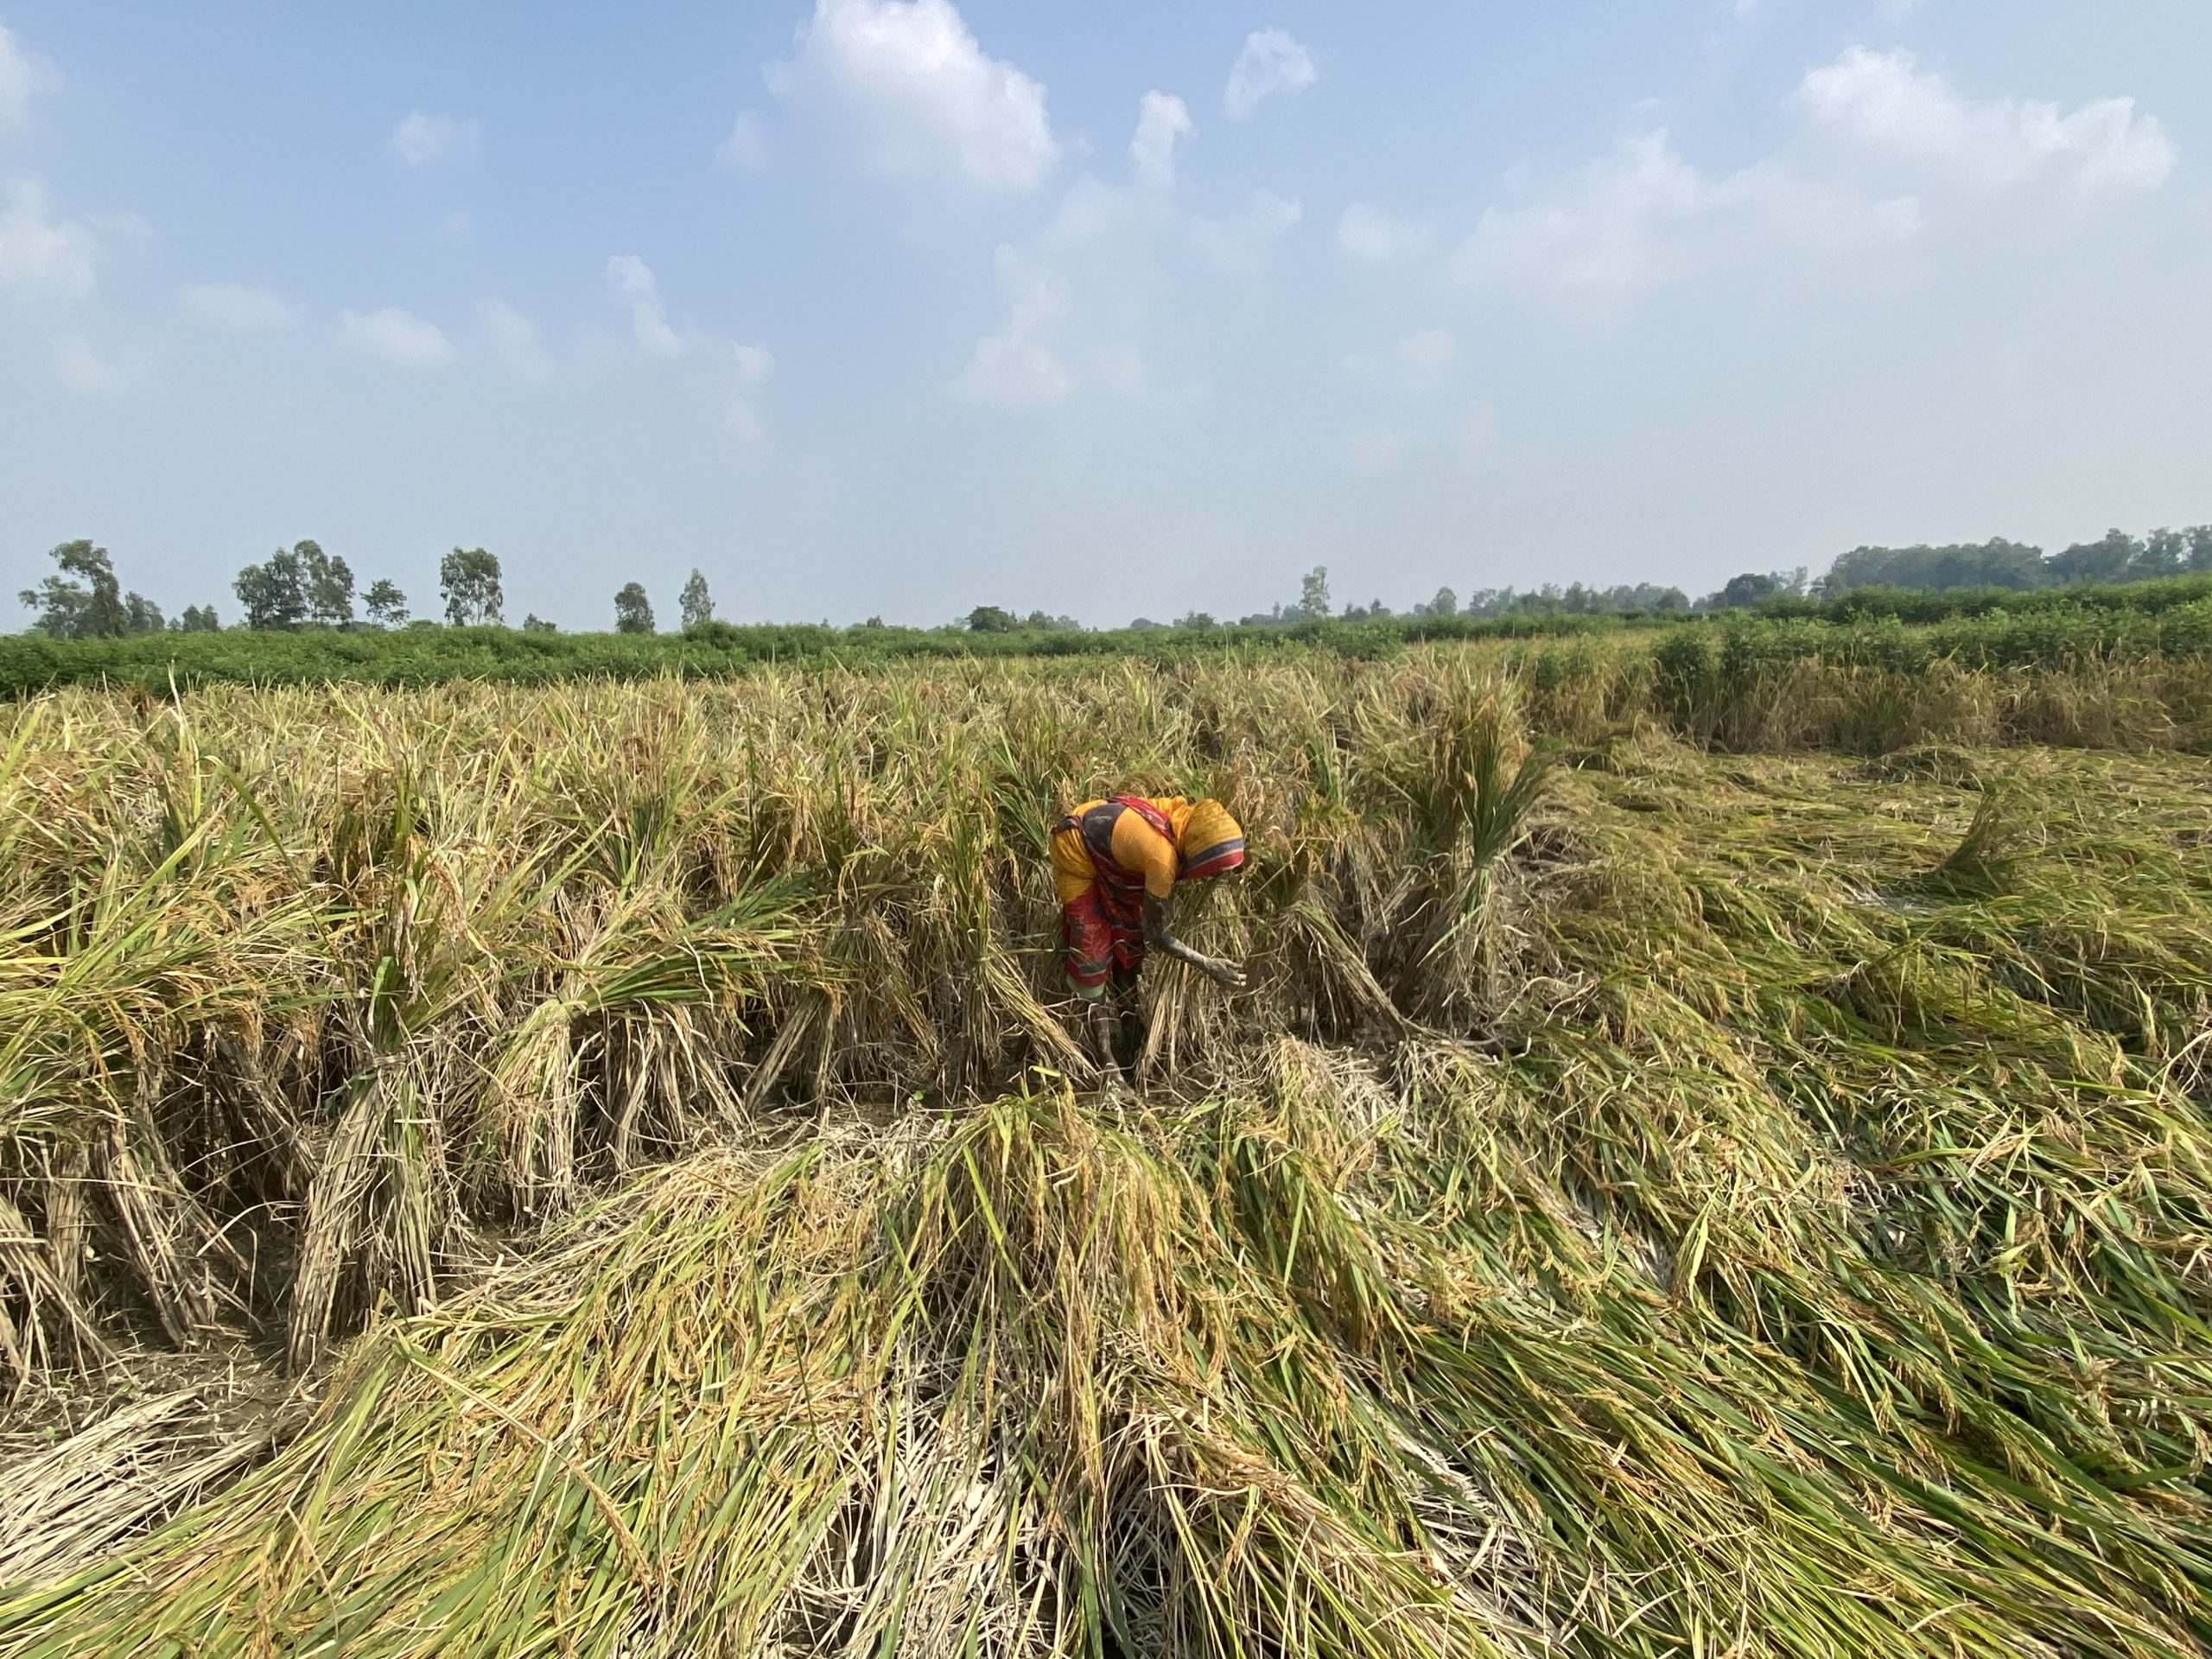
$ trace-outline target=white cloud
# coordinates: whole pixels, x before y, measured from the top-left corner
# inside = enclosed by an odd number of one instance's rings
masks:
[[[1376,427],[1354,431],[1350,439],[1351,460],[1355,471],[1366,477],[1384,477],[1398,472],[1426,441],[1426,435],[1418,429],[1408,427]]]
[[[1090,355],[1089,378],[1106,391],[1129,401],[1154,408],[1183,407],[1202,400],[1206,388],[1198,384],[1163,386],[1155,381],[1144,355],[1132,345],[1112,345],[1101,347]]]
[[[1402,337],[1385,355],[1351,354],[1343,359],[1342,368],[1354,378],[1409,391],[1425,391],[1443,383],[1458,356],[1458,340],[1449,333],[1431,328]]]
[[[1414,384],[1421,385],[1433,385],[1443,378],[1457,357],[1458,343],[1453,335],[1440,330],[1433,329],[1417,332],[1401,340],[1394,348],[1395,356]]]
[[[480,327],[494,357],[518,380],[533,385],[551,383],[557,372],[554,359],[543,345],[537,325],[504,301],[494,297],[483,301],[479,310]]]
[[[341,350],[404,369],[429,371],[443,368],[451,359],[451,347],[439,327],[398,307],[385,307],[372,312],[340,311],[337,320],[335,339]]]
[[[1497,467],[1503,452],[1500,420],[1493,404],[1478,397],[1438,418],[1418,424],[1384,424],[1357,429],[1348,435],[1348,454],[1352,470],[1364,477],[1379,478],[1400,474],[1416,464],[1432,472],[1440,466],[1484,472]]]
[[[705,332],[687,322],[679,327],[671,321],[653,271],[636,255],[610,257],[606,270],[611,300],[629,314],[635,343],[648,356],[663,361],[698,360],[715,368],[722,388],[725,425],[733,435],[748,442],[764,442],[766,435],[754,394],[772,377],[776,359],[766,346]]]
[[[751,110],[741,111],[734,119],[731,132],[716,151],[716,160],[723,166],[742,174],[759,175],[767,171],[768,159],[764,129],[757,114]]]
[[[1040,186],[1060,154],[1046,110],[1046,88],[1015,66],[988,56],[950,0],[818,0],[794,62],[772,70],[771,87],[793,96],[823,88],[856,117],[872,166],[888,175],[915,176],[950,168],[972,187],[987,191],[1023,193]]]
[[[772,377],[776,362],[772,354],[765,346],[730,342],[730,348],[727,355],[736,366],[741,381],[748,386],[761,385]]]
[[[1255,190],[1247,206],[1220,219],[1198,219],[1192,226],[1192,240],[1203,254],[1220,270],[1234,274],[1255,274],[1265,268],[1275,240],[1297,226],[1303,216],[1300,202],[1263,189]]]
[[[1433,222],[1395,219],[1366,203],[1355,203],[1347,208],[1338,224],[1338,248],[1347,257],[1375,263],[1389,263],[1418,258],[1427,251],[1434,238],[1435,227]]]
[[[1096,394],[1157,409],[1189,404],[1205,395],[1205,386],[1177,373],[1175,365],[1155,363],[1147,349],[1147,325],[1157,306],[1173,293],[1192,259],[1192,217],[1173,190],[1135,181],[1118,184],[1085,175],[1070,184],[1045,226],[1020,243],[999,247],[994,259],[1005,321],[979,340],[947,391],[965,401],[1030,408]],[[1156,130],[1171,132],[1176,123],[1162,120]]]
[[[266,287],[234,283],[185,284],[176,291],[180,308],[189,321],[210,332],[242,336],[280,334],[297,328],[306,318],[306,308],[297,302]]]
[[[154,235],[152,225],[143,215],[129,210],[88,214],[86,222],[95,233],[103,238],[129,240],[147,240]]]
[[[0,24],[0,130],[27,126],[29,121],[29,105],[33,95],[58,90],[62,78],[50,62],[29,52],[10,29]]]
[[[1633,295],[1781,254],[1827,255],[1908,243],[1970,191],[1991,201],[2039,185],[2088,201],[2157,191],[2178,164],[2175,147],[2159,123],[2126,98],[2098,99],[2073,109],[2012,98],[1972,99],[1904,50],[1878,53],[1858,46],[1807,72],[1786,102],[1802,120],[1798,131],[1776,153],[1728,175],[1709,175],[1676,152],[1663,128],[1637,132],[1570,175],[1532,187],[1524,168],[1509,173],[1507,199],[1488,208],[1452,258],[1459,279],[1541,301],[1563,297],[1616,306]]]
[[[56,216],[45,180],[35,175],[0,179],[0,283],[51,289],[72,297],[87,296],[94,289],[98,235],[85,221]]]
[[[1040,246],[1057,255],[1090,245],[1130,239],[1171,219],[1175,211],[1172,204],[1158,194],[1084,177],[1072,183],[1064,194],[1059,206],[1037,239]]]
[[[63,385],[73,391],[90,396],[111,392],[124,382],[121,369],[99,353],[89,342],[80,337],[72,337],[62,341],[57,352],[56,372]]]
[[[2156,118],[2138,114],[2133,99],[2121,96],[2093,100],[2063,114],[2056,104],[2007,98],[1978,100],[1963,96],[1940,72],[1920,69],[1915,54],[1902,48],[1883,54],[1854,45],[1831,63],[1807,73],[1792,100],[1818,128],[1881,156],[1903,162],[1929,163],[1980,190],[2000,193],[2050,175],[2084,196],[2116,195],[2157,190],[2171,175],[2177,161],[2176,148]]]
[[[415,110],[396,124],[389,140],[393,153],[409,167],[418,168],[441,161],[449,155],[462,156],[474,154],[481,135],[479,121]]]
[[[952,383],[953,394],[966,401],[1016,409],[1065,400],[1075,386],[1072,375],[1039,335],[1070,312],[1070,288],[1062,275],[1025,260],[1014,248],[1002,245],[996,251],[995,261],[1001,283],[1009,293],[1009,314],[1004,327],[978,340],[969,361]]]
[[[1195,126],[1182,99],[1156,91],[1147,92],[1141,101],[1139,120],[1128,149],[1138,183],[1152,188],[1165,188],[1173,186],[1176,177],[1174,150],[1178,141],[1195,134]]]
[[[670,360],[687,354],[687,344],[669,322],[656,277],[648,266],[636,256],[613,256],[607,262],[607,273],[610,294],[615,303],[628,311],[636,342],[648,355]]]
[[[1276,93],[1294,93],[1313,85],[1319,77],[1309,51],[1285,30],[1270,27],[1249,33],[1232,68],[1223,95],[1223,111],[1230,119],[1246,119],[1263,99]]]
[[[1463,460],[1474,466],[1486,467],[1497,462],[1503,447],[1500,421],[1494,405],[1484,399],[1475,399],[1464,410],[1453,436],[1454,446]]]
[[[1489,207],[1452,257],[1453,274],[1465,282],[1541,296],[1560,292],[1616,298],[1692,278],[1755,251],[1780,245],[1832,251],[1910,239],[1921,226],[1920,203],[1910,197],[1875,200],[1855,189],[1812,180],[1771,159],[1718,179],[1707,175],[1676,152],[1663,129],[1623,138],[1611,152],[1522,204]]]

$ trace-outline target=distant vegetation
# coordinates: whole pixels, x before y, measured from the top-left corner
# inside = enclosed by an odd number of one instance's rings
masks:
[[[1677,662],[1795,658],[1913,671],[1941,659],[1968,667],[2056,666],[2144,655],[2212,656],[2212,575],[2020,592],[1993,588],[1941,592],[1859,588],[1831,599],[1780,595],[1757,610],[1624,613],[1542,612],[1311,618],[1287,624],[1185,624],[1087,631],[1060,619],[1010,619],[1007,626],[906,628],[872,621],[850,627],[700,622],[681,634],[632,631],[565,634],[532,616],[519,628],[415,623],[397,629],[303,627],[289,632],[156,632],[74,639],[35,632],[0,637],[0,696],[19,696],[66,683],[106,682],[156,691],[212,683],[359,683],[396,686],[464,679],[534,685],[582,677],[722,677],[771,663],[848,664],[956,658],[1265,655],[1309,650],[1349,658],[1386,658],[1425,641],[1606,639]]]
[[[488,550],[454,548],[440,563],[439,620],[412,617],[407,594],[383,577],[359,594],[349,563],[308,538],[243,568],[232,585],[242,620],[226,629],[213,606],[190,605],[172,620],[140,594],[123,590],[107,549],[82,539],[51,550],[55,572],[18,596],[36,615],[28,632],[0,638],[0,696],[90,678],[141,684],[352,681],[401,685],[461,677],[534,683],[586,676],[722,675],[759,662],[1015,655],[1176,655],[1203,648],[1312,645],[1359,657],[1424,640],[1542,635],[1756,620],[1793,626],[1771,636],[1823,656],[1942,657],[1986,665],[2144,651],[2198,652],[2212,587],[2212,524],[2133,536],[2119,530],[2053,554],[2018,543],[1853,549],[1815,581],[1802,569],[1743,572],[1700,600],[1654,583],[1477,589],[1462,600],[1449,586],[1404,612],[1379,601],[1336,606],[1325,566],[1304,575],[1298,600],[1228,622],[1194,610],[1170,623],[1139,617],[1126,629],[1090,629],[1073,616],[981,605],[942,626],[741,625],[717,620],[706,575],[694,568],[677,600],[682,632],[661,633],[649,591],[632,579],[612,595],[612,633],[567,633],[532,613],[515,630],[505,625],[502,563]],[[1906,639],[1898,625],[1947,625]]]
[[[1868,586],[1933,590],[1984,588],[2026,592],[2083,582],[2113,583],[2165,578],[2188,573],[2212,572],[2212,524],[2183,530],[2160,529],[2138,539],[2115,528],[2097,542],[2075,544],[2051,556],[2035,547],[1995,538],[1985,543],[1903,548],[1859,547],[1840,556],[1818,586],[1823,595],[1831,597]]]
[[[113,638],[161,630],[164,622],[158,607],[135,592],[123,594],[106,550],[85,539],[59,544],[49,554],[58,569],[36,588],[19,590],[18,602],[38,612],[37,630],[56,639]],[[181,629],[193,626],[181,621],[169,626]],[[199,607],[189,607],[186,616],[194,616]]]

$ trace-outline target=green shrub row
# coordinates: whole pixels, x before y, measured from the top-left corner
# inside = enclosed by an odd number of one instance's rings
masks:
[[[35,633],[0,636],[0,696],[17,697],[72,682],[136,685],[154,692],[218,683],[356,683],[394,686],[468,679],[531,685],[583,677],[724,677],[777,661],[859,665],[905,659],[1123,656],[1166,660],[1222,652],[1258,655],[1314,648],[1352,657],[1385,657],[1414,642],[1607,638],[1630,649],[1632,636],[1649,636],[1660,678],[1682,686],[1742,681],[1767,664],[1809,661],[1916,672],[1941,658],[1968,669],[2068,665],[2114,656],[2212,653],[2212,576],[2183,579],[2024,594],[1998,590],[1945,594],[1861,590],[1821,605],[1793,601],[1761,610],[1682,617],[1592,615],[1318,620],[1286,626],[976,632],[951,630],[713,623],[683,634],[543,633],[495,627],[344,631],[165,632],[71,641]]]

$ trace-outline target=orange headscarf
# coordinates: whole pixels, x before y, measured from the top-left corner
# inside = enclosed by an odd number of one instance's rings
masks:
[[[1174,814],[1178,850],[1181,861],[1180,880],[1203,880],[1237,868],[1244,861],[1245,847],[1243,830],[1234,817],[1220,803],[1209,798],[1192,802],[1185,811]]]

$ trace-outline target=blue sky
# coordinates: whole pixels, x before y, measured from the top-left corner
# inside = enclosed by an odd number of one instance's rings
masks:
[[[509,613],[603,627],[622,582],[644,581],[665,619],[695,564],[730,618],[938,622],[984,601],[1094,620],[1263,608],[1325,563],[1338,599],[1412,603],[1438,588],[1658,579],[1706,591],[1738,569],[1824,564],[1857,543],[2014,537],[2056,546],[2105,530],[2212,520],[2212,6],[2062,0],[1687,0],[1642,5],[807,0],[741,4],[394,0],[374,8],[0,0],[0,591],[35,580],[54,542],[90,535],[151,598],[236,613],[230,577],[274,546],[308,536],[429,605],[443,550],[483,543],[504,559]]]

